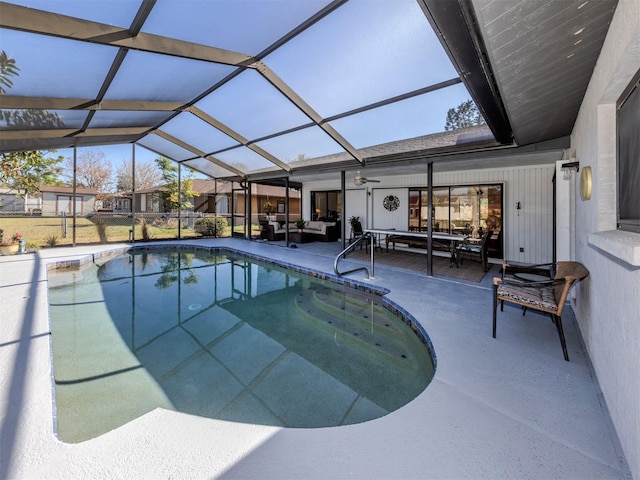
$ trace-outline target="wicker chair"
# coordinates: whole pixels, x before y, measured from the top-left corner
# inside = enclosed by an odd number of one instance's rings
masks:
[[[523,306],[523,316],[528,308],[549,314],[555,324],[560,339],[565,361],[569,360],[561,319],[564,306],[570,289],[574,282],[581,280],[589,275],[588,271],[581,263],[569,261],[560,261],[555,264],[523,266],[514,266],[504,263],[502,271],[502,278],[494,278],[493,331],[493,338],[496,338],[497,307],[499,302],[502,312],[504,301]],[[545,277],[548,273],[549,278],[541,281],[532,281],[522,280],[522,274],[534,274],[539,275],[544,272]],[[507,278],[506,275],[515,275],[515,278]]]

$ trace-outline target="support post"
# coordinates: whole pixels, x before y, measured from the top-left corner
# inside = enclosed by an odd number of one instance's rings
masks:
[[[182,186],[181,173],[182,167],[180,163],[178,163],[178,239],[181,240],[181,222],[182,202]]]
[[[289,247],[289,227],[288,229],[289,221],[289,215],[290,211],[289,206],[290,199],[289,190],[290,192],[289,185],[289,177],[285,177],[285,222],[286,226],[285,233],[285,243],[286,247]],[[302,210],[302,203],[300,207]],[[299,196],[302,197],[302,195]]]
[[[132,177],[132,185],[131,202],[130,207],[132,224],[131,225],[131,230],[130,241],[135,244],[135,197],[136,187],[135,174],[136,170],[135,161],[135,143],[132,143],[132,169],[131,173]]]
[[[433,163],[432,161],[427,164],[428,170],[428,205],[427,203],[428,210],[427,233],[427,275],[432,277],[433,273],[432,239],[433,227]]]
[[[246,224],[245,233],[245,239],[250,240],[252,239],[252,182],[247,181],[247,186],[245,208],[245,226]]]
[[[73,217],[72,222],[72,246],[75,247],[76,245],[76,206],[77,184],[77,148],[74,144],[73,157],[73,180],[72,185],[73,189],[72,200],[72,213]]]
[[[341,172],[341,250],[344,250],[346,247],[346,193],[346,173],[344,169]]]
[[[369,232],[370,238],[369,236],[370,256],[370,266],[371,272],[370,277],[371,279],[375,278],[374,263],[374,253],[375,249],[374,238],[374,234],[370,233]]]

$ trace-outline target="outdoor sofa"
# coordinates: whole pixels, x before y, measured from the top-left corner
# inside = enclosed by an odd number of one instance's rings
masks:
[[[306,237],[315,240],[327,242],[336,241],[339,237],[339,228],[337,222],[311,221],[306,221],[302,232],[308,235]],[[280,240],[284,240],[287,229],[291,233],[300,231],[295,223],[289,223],[287,228],[287,224],[274,221],[269,221],[268,225],[264,225],[261,234],[261,238],[271,241]]]

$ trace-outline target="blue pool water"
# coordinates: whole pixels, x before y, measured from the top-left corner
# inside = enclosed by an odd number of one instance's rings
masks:
[[[64,441],[77,442],[93,438],[159,407],[222,420],[291,427],[324,427],[357,423],[377,418],[399,408],[417,396],[433,378],[433,362],[427,347],[408,325],[383,307],[381,297],[233,254],[178,250],[160,250],[126,254],[75,272],[49,273],[49,292],[58,436]]]

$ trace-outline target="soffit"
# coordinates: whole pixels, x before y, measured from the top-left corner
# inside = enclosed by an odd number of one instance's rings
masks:
[[[618,0],[470,0],[493,73],[511,124],[516,143],[520,146],[570,134],[605,38]]]

